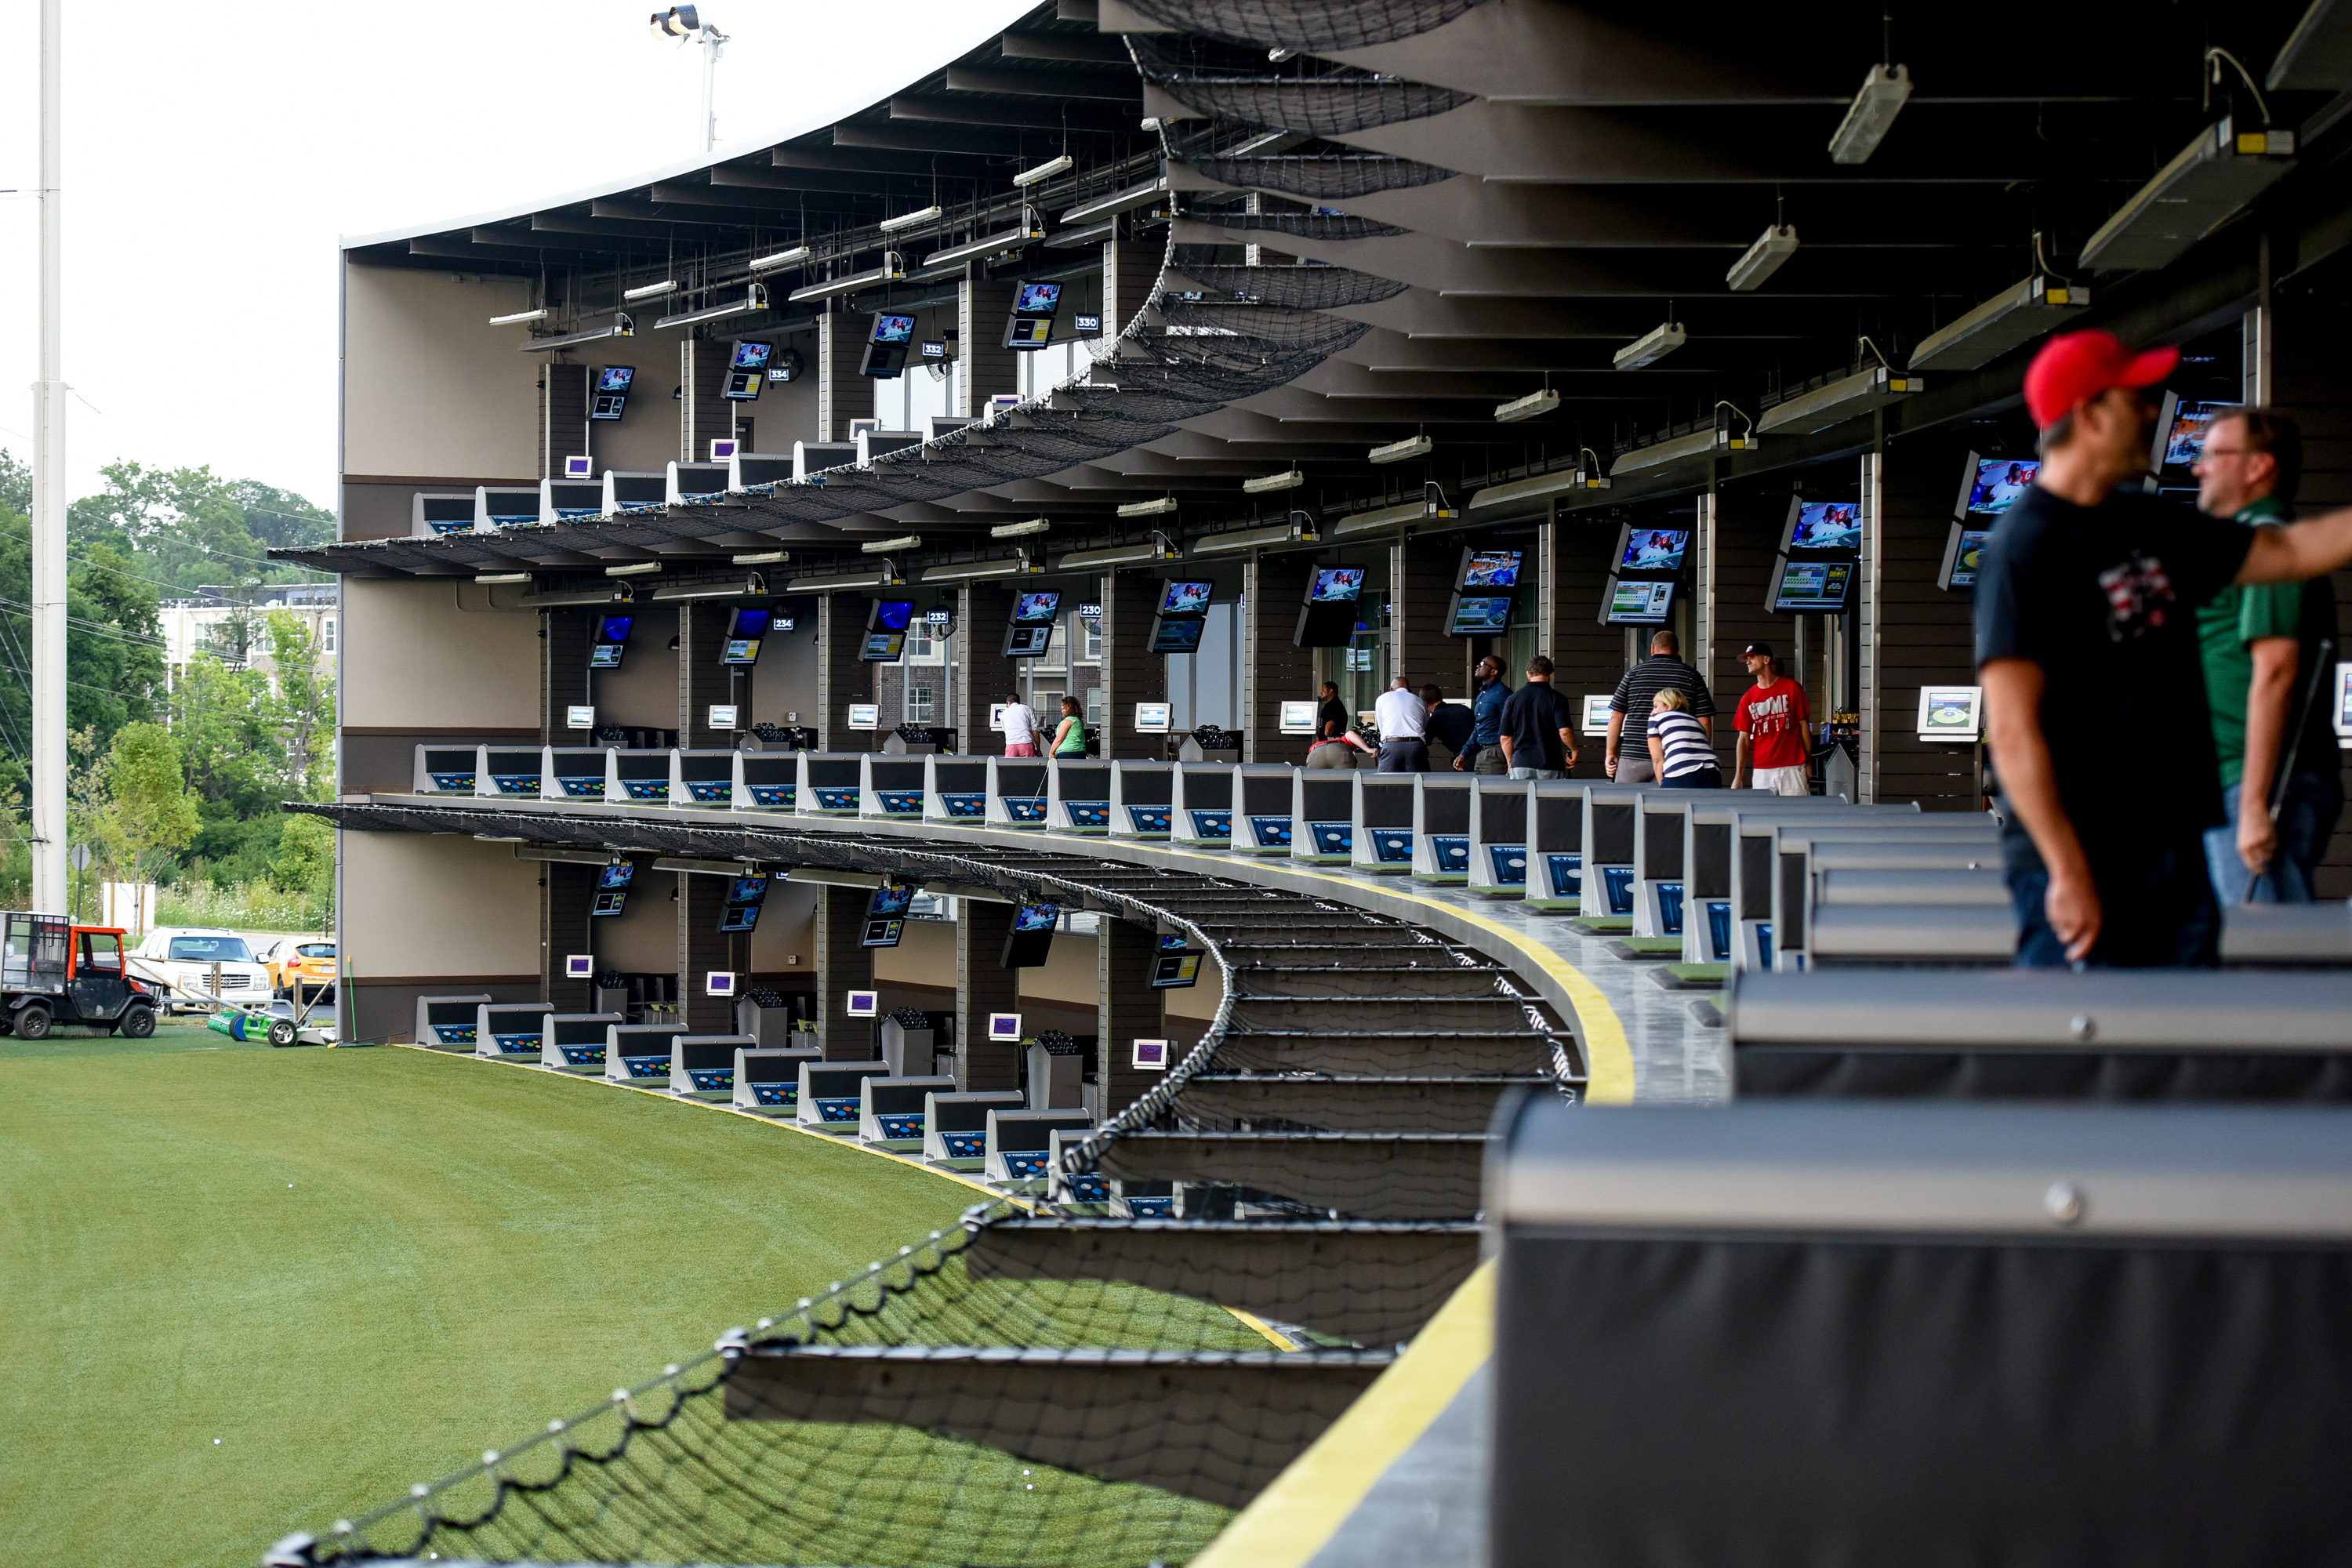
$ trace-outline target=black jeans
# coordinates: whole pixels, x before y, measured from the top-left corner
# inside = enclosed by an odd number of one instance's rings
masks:
[[[2084,967],[2216,967],[2221,918],[2205,860],[2201,835],[2189,835],[2171,844],[2146,843],[2130,851],[2112,847],[2092,858],[2093,879],[2102,904],[2102,931],[2084,963]],[[2014,832],[2004,839],[2005,877],[2020,922],[2017,967],[2069,967],[2065,946],[2049,924],[2045,906],[2049,873],[2029,837]]]
[[[1424,740],[1384,740],[1381,744],[1376,767],[1377,772],[1429,772],[1429,751]]]

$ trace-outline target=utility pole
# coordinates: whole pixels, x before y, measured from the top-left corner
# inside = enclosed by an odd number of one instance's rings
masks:
[[[717,64],[730,37],[706,23],[699,30],[699,40],[705,54],[701,102],[701,118],[706,153],[715,149],[716,134],[715,104],[715,78]]]
[[[31,548],[31,791],[32,908],[40,912],[62,912],[70,898],[68,869],[66,706],[67,510],[65,479],[66,387],[61,377],[61,0],[40,0],[40,279],[39,378],[35,386],[34,487]]]

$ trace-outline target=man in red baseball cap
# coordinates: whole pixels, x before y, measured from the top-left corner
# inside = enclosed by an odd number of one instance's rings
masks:
[[[2352,510],[2261,531],[2215,521],[2144,492],[2153,410],[2147,395],[2178,363],[2177,350],[2132,351],[2107,331],[2084,331],[2052,339],[2025,374],[2026,405],[2041,433],[2041,471],[1993,530],[1975,590],[1975,633],[1990,742],[2006,801],[2005,870],[2021,921],[2020,966],[2212,964],[2221,923],[2202,852],[2202,831],[2224,821],[2193,612],[2228,584],[2302,581],[2352,563]]]

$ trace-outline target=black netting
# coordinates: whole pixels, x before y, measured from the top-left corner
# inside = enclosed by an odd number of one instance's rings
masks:
[[[1169,26],[1229,40],[1305,50],[1349,49],[1387,43],[1428,32],[1469,10],[1480,0],[1132,0],[1133,9]]]
[[[1293,237],[1317,240],[1341,241],[1402,236],[1410,231],[1402,226],[1375,220],[1334,214],[1305,213],[1231,214],[1221,212],[1196,215],[1222,228],[1241,231],[1271,231]]]
[[[1308,148],[1265,156],[1237,153],[1250,139],[1234,126],[1182,122],[1162,130],[1171,155],[1218,183],[1245,189],[1269,190],[1308,198],[1344,199],[1386,190],[1423,186],[1454,177],[1454,172],[1407,159],[1336,149]]]
[[[1337,136],[1439,114],[1472,102],[1475,95],[1404,79],[1331,67],[1303,68],[1304,62],[1273,68],[1261,58],[1244,67],[1219,47],[1188,37],[1145,34],[1129,36],[1129,47],[1144,78],[1191,109],[1217,119],[1319,136]]]
[[[1409,285],[1347,268],[1326,266],[1255,267],[1180,260],[1170,271],[1203,285],[1203,293],[1257,303],[1324,310],[1376,302],[1404,292]]]

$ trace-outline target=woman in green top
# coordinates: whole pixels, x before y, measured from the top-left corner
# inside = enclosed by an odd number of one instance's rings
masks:
[[[1076,697],[1065,696],[1061,700],[1062,717],[1049,754],[1057,757],[1082,757],[1086,754],[1087,738],[1081,706]]]

